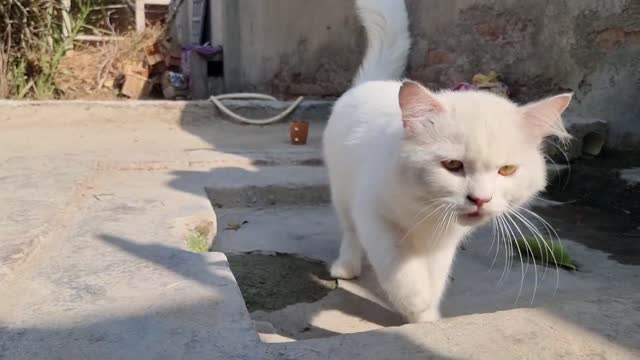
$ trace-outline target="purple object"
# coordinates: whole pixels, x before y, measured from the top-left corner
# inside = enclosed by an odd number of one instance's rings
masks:
[[[181,56],[181,65],[182,73],[187,80],[191,87],[191,76],[190,78],[191,70],[191,57],[193,52],[205,58],[206,59],[210,59],[214,56],[222,53],[222,46],[210,46],[207,45],[203,46],[186,46],[182,47]]]
[[[469,91],[478,90],[478,87],[472,84],[466,83],[467,82],[462,82],[455,85],[455,86],[450,89],[453,91]]]

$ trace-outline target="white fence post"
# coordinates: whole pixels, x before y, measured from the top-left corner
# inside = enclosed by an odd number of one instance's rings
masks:
[[[136,0],[135,5],[135,12],[136,32],[143,32],[145,28],[146,24],[145,9],[145,5],[158,5],[169,6],[171,1],[172,0]]]

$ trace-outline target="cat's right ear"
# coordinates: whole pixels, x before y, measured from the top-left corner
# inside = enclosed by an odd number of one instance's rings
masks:
[[[399,103],[402,115],[403,126],[409,134],[414,133],[425,128],[428,122],[432,121],[436,116],[444,112],[445,108],[436,98],[433,93],[423,86],[416,82],[409,80],[404,80],[399,91]]]
[[[533,137],[538,142],[542,141],[545,137],[554,135],[563,140],[567,140],[571,138],[570,134],[566,130],[563,125],[561,115],[568,107],[573,97],[573,93],[567,93],[548,98],[522,106],[520,109],[524,119],[524,124],[528,131]]]

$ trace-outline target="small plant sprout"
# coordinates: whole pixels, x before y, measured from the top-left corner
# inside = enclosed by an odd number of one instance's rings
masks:
[[[188,251],[195,253],[204,253],[209,251],[209,243],[208,239],[209,231],[205,226],[198,226],[191,230],[190,230],[185,240]]]

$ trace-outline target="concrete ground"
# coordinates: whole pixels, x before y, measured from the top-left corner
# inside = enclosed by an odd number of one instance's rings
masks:
[[[517,358],[590,358],[631,359],[640,357],[640,274],[636,265],[616,263],[607,253],[572,241],[570,233],[560,235],[581,268],[578,272],[551,269],[537,268],[537,286],[533,265],[523,268],[516,261],[501,281],[505,259],[502,251],[492,268],[495,246],[488,255],[491,233],[480,232],[461,249],[443,307],[446,319],[432,324],[405,325],[390,309],[370,272],[357,281],[340,281],[338,288],[316,302],[295,304],[272,312],[259,311],[249,314],[224,254],[252,251],[291,253],[327,262],[337,254],[338,232],[332,210],[327,206],[326,175],[320,164],[319,140],[326,108],[308,106],[295,116],[312,120],[310,143],[306,146],[289,146],[287,123],[261,127],[238,126],[223,119],[206,103],[23,103],[0,103],[0,295],[0,359],[200,359],[409,359],[442,358],[510,359]],[[218,235],[213,252],[198,255],[185,251],[183,219],[194,217],[217,219]],[[226,229],[228,224],[242,224],[238,230]]]

